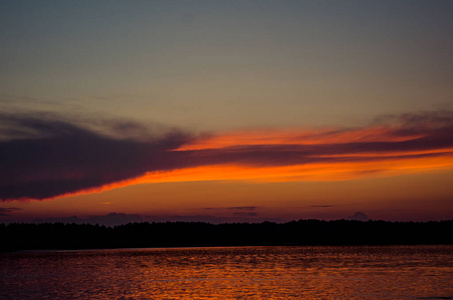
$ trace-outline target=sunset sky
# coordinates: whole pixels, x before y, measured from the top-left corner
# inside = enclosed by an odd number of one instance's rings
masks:
[[[342,219],[361,211],[371,219],[411,221],[445,220],[453,218],[453,1],[301,1],[16,1],[0,1],[0,222],[77,221],[133,221],[282,222],[301,219]]]

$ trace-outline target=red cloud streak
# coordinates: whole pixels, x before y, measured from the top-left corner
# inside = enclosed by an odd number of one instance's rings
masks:
[[[89,193],[137,183],[210,180],[252,180],[275,181],[312,180],[344,180],[369,176],[383,176],[434,171],[453,168],[453,112],[435,112],[400,116],[386,119],[386,123],[362,128],[343,129],[335,128],[311,130],[303,129],[246,131],[212,135],[200,138],[172,131],[157,138],[138,140],[113,137],[76,125],[50,119],[42,120],[33,117],[9,119],[9,123],[15,130],[32,127],[40,129],[38,137],[10,138],[0,142],[0,149],[4,158],[0,165],[1,169],[0,199],[46,199],[68,194]]]

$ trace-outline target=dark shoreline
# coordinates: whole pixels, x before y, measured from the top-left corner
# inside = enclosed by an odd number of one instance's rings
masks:
[[[331,221],[307,220],[300,220],[281,224],[268,222],[254,224],[244,223],[213,224],[198,222],[134,223],[110,227],[100,225],[51,223],[37,224],[13,223],[8,225],[0,224],[0,251],[7,252],[25,250],[52,250],[138,248],[183,247],[247,246],[324,245],[418,245],[453,244],[453,220],[430,222],[349,221],[345,220]]]

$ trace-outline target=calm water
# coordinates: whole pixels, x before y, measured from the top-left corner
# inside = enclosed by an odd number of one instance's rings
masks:
[[[0,254],[0,299],[217,299],[417,299],[453,299],[453,246],[391,246],[387,247],[249,247],[105,250],[34,252]]]

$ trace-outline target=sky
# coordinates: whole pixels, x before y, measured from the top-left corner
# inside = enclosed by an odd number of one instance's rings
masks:
[[[114,223],[131,221],[282,222],[301,219],[341,220],[361,211],[371,219],[395,221],[421,221],[453,219],[453,37],[453,1],[286,1],[36,1],[0,1],[0,223],[59,221]]]

